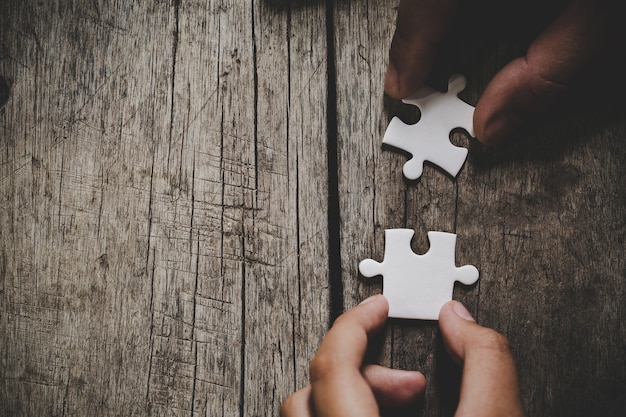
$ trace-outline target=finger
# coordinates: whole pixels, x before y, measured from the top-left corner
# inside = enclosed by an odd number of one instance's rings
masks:
[[[359,305],[338,317],[332,327],[323,340],[312,363],[313,371],[326,371],[326,365],[333,365],[329,370],[346,369],[359,372],[367,347],[368,340],[376,334],[385,324],[388,312],[388,303],[385,297],[381,295],[376,295],[364,301]],[[325,376],[327,372],[319,372],[319,376]],[[313,379],[318,376],[318,372],[314,372]]]
[[[375,365],[368,365],[362,369],[363,376],[369,385],[379,405],[393,407],[409,405],[413,403],[422,396],[426,386],[426,379],[420,372],[412,371],[397,370]],[[307,386],[288,397],[283,403],[281,409],[280,417],[289,417],[293,416],[304,417],[314,416],[311,393],[311,386]]]
[[[396,27],[389,54],[389,62],[385,78],[385,92],[391,97],[400,99],[408,97],[423,83],[431,69],[434,60],[436,48],[448,30],[457,5],[457,0],[400,0],[397,17]]]
[[[388,312],[388,303],[382,294],[371,298],[340,316],[335,322],[323,341],[310,365],[310,376],[314,409],[317,416],[329,416],[333,415],[352,416],[378,416],[378,408],[371,388],[361,374],[361,367],[367,347],[369,339],[384,326]]]
[[[308,386],[290,395],[283,403],[280,410],[280,417],[314,417],[313,407],[311,399],[311,387]]]
[[[463,368],[460,398],[457,415],[480,415],[485,417],[506,415],[511,416],[523,416],[524,414],[520,397],[515,366],[506,338],[495,331],[481,326],[476,323],[460,302],[452,301],[443,306],[439,316],[439,323],[446,348],[450,354]]]
[[[422,373],[415,371],[410,371],[391,369],[377,365],[367,365],[362,371],[364,377],[370,386],[379,405],[386,406],[405,406],[413,403],[422,396],[426,387],[426,379]]]
[[[608,13],[594,1],[574,1],[557,20],[550,25],[530,46],[526,55],[511,62],[496,75],[486,88],[477,104],[474,115],[474,127],[478,139],[485,144],[494,144],[514,135],[521,129],[539,121],[550,110],[581,80],[584,70],[593,65],[601,46],[607,37],[606,24]]]

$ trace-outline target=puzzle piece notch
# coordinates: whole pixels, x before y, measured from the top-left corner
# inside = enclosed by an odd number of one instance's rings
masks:
[[[427,253],[420,255],[413,252],[410,245],[414,234],[413,229],[387,229],[385,233],[385,253],[382,263],[367,258],[359,263],[359,272],[366,277],[383,276],[383,294],[389,301],[388,317],[431,320],[438,320],[439,313],[444,304],[451,299],[455,280],[469,286],[476,282],[479,274],[477,269],[471,264],[456,268],[455,261],[456,234],[443,232],[428,231],[430,247]]]
[[[470,135],[474,137],[473,121],[474,107],[459,99],[458,94],[466,87],[466,79],[461,75],[456,74],[450,77],[447,92],[443,93],[424,85],[409,98],[403,100],[404,103],[413,105],[419,108],[421,112],[421,119],[413,125],[407,125],[396,116],[392,119],[383,137],[383,143],[406,151],[413,156],[403,166],[403,175],[413,181],[421,176],[424,162],[427,160],[437,165],[456,178],[464,163],[468,152],[466,148],[454,146],[449,139],[452,130],[459,127],[465,129]]]

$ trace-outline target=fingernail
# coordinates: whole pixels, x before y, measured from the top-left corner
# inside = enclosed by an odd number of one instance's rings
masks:
[[[363,305],[371,302],[375,300],[378,296],[379,295],[374,295],[362,301],[359,305]]]
[[[458,302],[455,302],[453,306],[453,310],[457,315],[465,320],[475,322],[474,318],[472,316],[462,303]]]

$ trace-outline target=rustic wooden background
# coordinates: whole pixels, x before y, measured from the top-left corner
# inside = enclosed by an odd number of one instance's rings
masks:
[[[415,122],[418,112],[383,97],[382,84],[397,6],[392,0],[294,1],[232,0],[86,1],[0,0],[0,416],[275,416],[284,397],[307,383],[307,365],[333,318],[367,296],[381,291],[382,280],[358,277],[357,264],[363,258],[383,259],[385,228],[404,227],[416,229],[415,252],[428,250],[427,230],[457,232],[457,264],[473,263],[481,272],[479,283],[454,290],[481,323],[507,335],[517,360],[526,407],[532,416],[623,416],[626,410],[625,230],[626,208],[626,112],[615,103],[602,107],[599,102],[557,120],[514,144],[484,150],[462,133],[454,133],[453,142],[473,149],[457,180],[429,164],[418,182],[403,181],[400,169],[407,156],[381,146],[382,133],[393,114]],[[436,322],[391,321],[374,356],[381,364],[424,371],[430,382],[425,400],[408,411],[414,415],[447,416],[454,412],[459,371],[444,352]],[[469,78],[463,97],[473,105],[496,70],[523,51],[529,37],[495,37],[470,13],[457,26],[463,37],[446,65]]]

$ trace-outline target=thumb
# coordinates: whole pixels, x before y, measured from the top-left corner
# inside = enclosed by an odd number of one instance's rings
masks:
[[[611,10],[605,2],[597,2],[582,0],[575,0],[566,9],[530,46],[525,56],[512,61],[496,74],[485,90],[476,106],[474,117],[474,126],[477,138],[485,144],[495,144],[519,133],[530,125],[539,124],[559,109],[561,105],[568,104],[565,99],[580,87],[590,75],[589,71],[595,68],[598,60],[611,51],[607,45],[610,38],[610,28]]]
[[[506,416],[524,416],[524,411],[521,403],[515,366],[506,338],[494,330],[478,325],[462,304],[456,301],[452,301],[445,304],[440,313],[439,322],[445,346],[448,352],[463,368],[460,397],[457,415]]]

